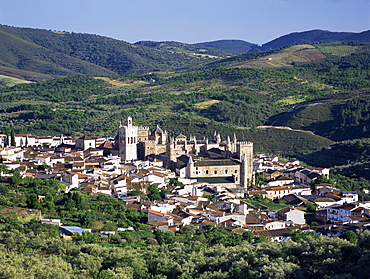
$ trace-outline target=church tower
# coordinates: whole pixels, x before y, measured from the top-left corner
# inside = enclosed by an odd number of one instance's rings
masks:
[[[176,162],[176,141],[172,138],[171,137],[166,146],[166,156],[167,154],[166,161],[166,167],[172,170],[175,170]]]
[[[119,141],[119,156],[124,160],[136,160],[137,158],[138,128],[137,126],[132,126],[132,118],[128,116],[127,122],[127,126],[122,126],[120,125],[118,129]]]
[[[253,163],[253,143],[251,142],[238,142],[236,148],[237,154],[241,161],[240,174],[240,184],[242,187],[246,188],[251,185],[254,184]]]

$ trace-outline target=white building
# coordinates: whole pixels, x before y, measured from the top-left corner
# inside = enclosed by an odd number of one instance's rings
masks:
[[[306,223],[304,215],[304,211],[302,211],[298,209],[294,208],[289,207],[285,208],[284,208],[278,211],[278,218],[284,221],[291,221],[296,224],[304,224]]]
[[[135,160],[138,158],[137,154],[138,132],[138,127],[132,125],[132,118],[128,116],[127,125],[128,126],[119,126],[118,130],[119,142],[119,155],[122,159],[126,161],[131,160]]]

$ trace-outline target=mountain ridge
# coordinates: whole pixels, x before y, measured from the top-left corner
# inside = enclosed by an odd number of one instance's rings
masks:
[[[195,68],[238,56],[240,51],[246,52],[253,55],[268,50],[273,51],[289,45],[294,45],[298,43],[310,43],[314,42],[346,39],[351,40],[358,40],[362,42],[370,41],[370,30],[358,33],[348,32],[335,32],[320,30],[313,30],[288,34],[280,37],[260,46],[240,40],[220,40],[208,43],[188,44],[170,41],[162,42],[142,41],[131,44],[124,41],[98,35],[67,32],[60,32],[42,29],[24,28],[0,25],[0,35],[2,43],[0,47],[0,73],[11,76],[15,75],[31,81],[38,81],[79,74],[111,75],[143,74],[148,72],[169,71],[190,71]]]
[[[229,44],[235,42],[242,46],[239,48],[233,48],[233,52],[234,51],[241,53],[245,53],[257,51],[265,51],[279,48],[284,47],[290,45],[299,44],[314,43],[336,41],[349,41],[370,42],[370,30],[366,30],[361,32],[335,32],[326,30],[316,29],[306,31],[298,32],[293,32],[276,38],[261,45],[256,44],[252,43],[242,40],[220,40],[205,42],[196,43],[193,45],[201,45],[206,47],[210,47],[227,50],[231,50]],[[245,48],[245,46],[249,46],[250,48]]]
[[[172,69],[193,66],[197,66],[218,59],[218,58],[206,56],[198,56],[187,53],[180,53],[155,49],[143,46],[136,45],[110,38],[91,34],[87,34],[63,32],[57,32],[41,29],[9,27],[10,26],[0,25],[0,31],[2,35],[2,44],[0,47],[0,70],[14,74],[20,74],[31,80],[33,75],[35,81],[70,75],[80,74],[120,75]],[[26,61],[31,65],[36,65],[40,76],[32,73],[28,75],[20,71],[33,71],[25,66]],[[57,61],[54,60],[59,57],[64,57]]]

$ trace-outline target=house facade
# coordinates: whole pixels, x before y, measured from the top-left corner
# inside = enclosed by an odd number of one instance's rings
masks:
[[[299,209],[288,207],[286,208],[284,208],[278,211],[277,215],[280,220],[286,221],[290,221],[294,223],[295,224],[305,224],[306,222],[304,215],[304,211],[299,210]]]

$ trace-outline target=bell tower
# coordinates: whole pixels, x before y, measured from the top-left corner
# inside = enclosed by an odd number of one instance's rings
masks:
[[[127,126],[122,126],[120,125],[118,129],[119,141],[119,156],[124,160],[135,160],[137,159],[138,127],[136,126],[132,126],[132,118],[128,116],[127,122]]]

